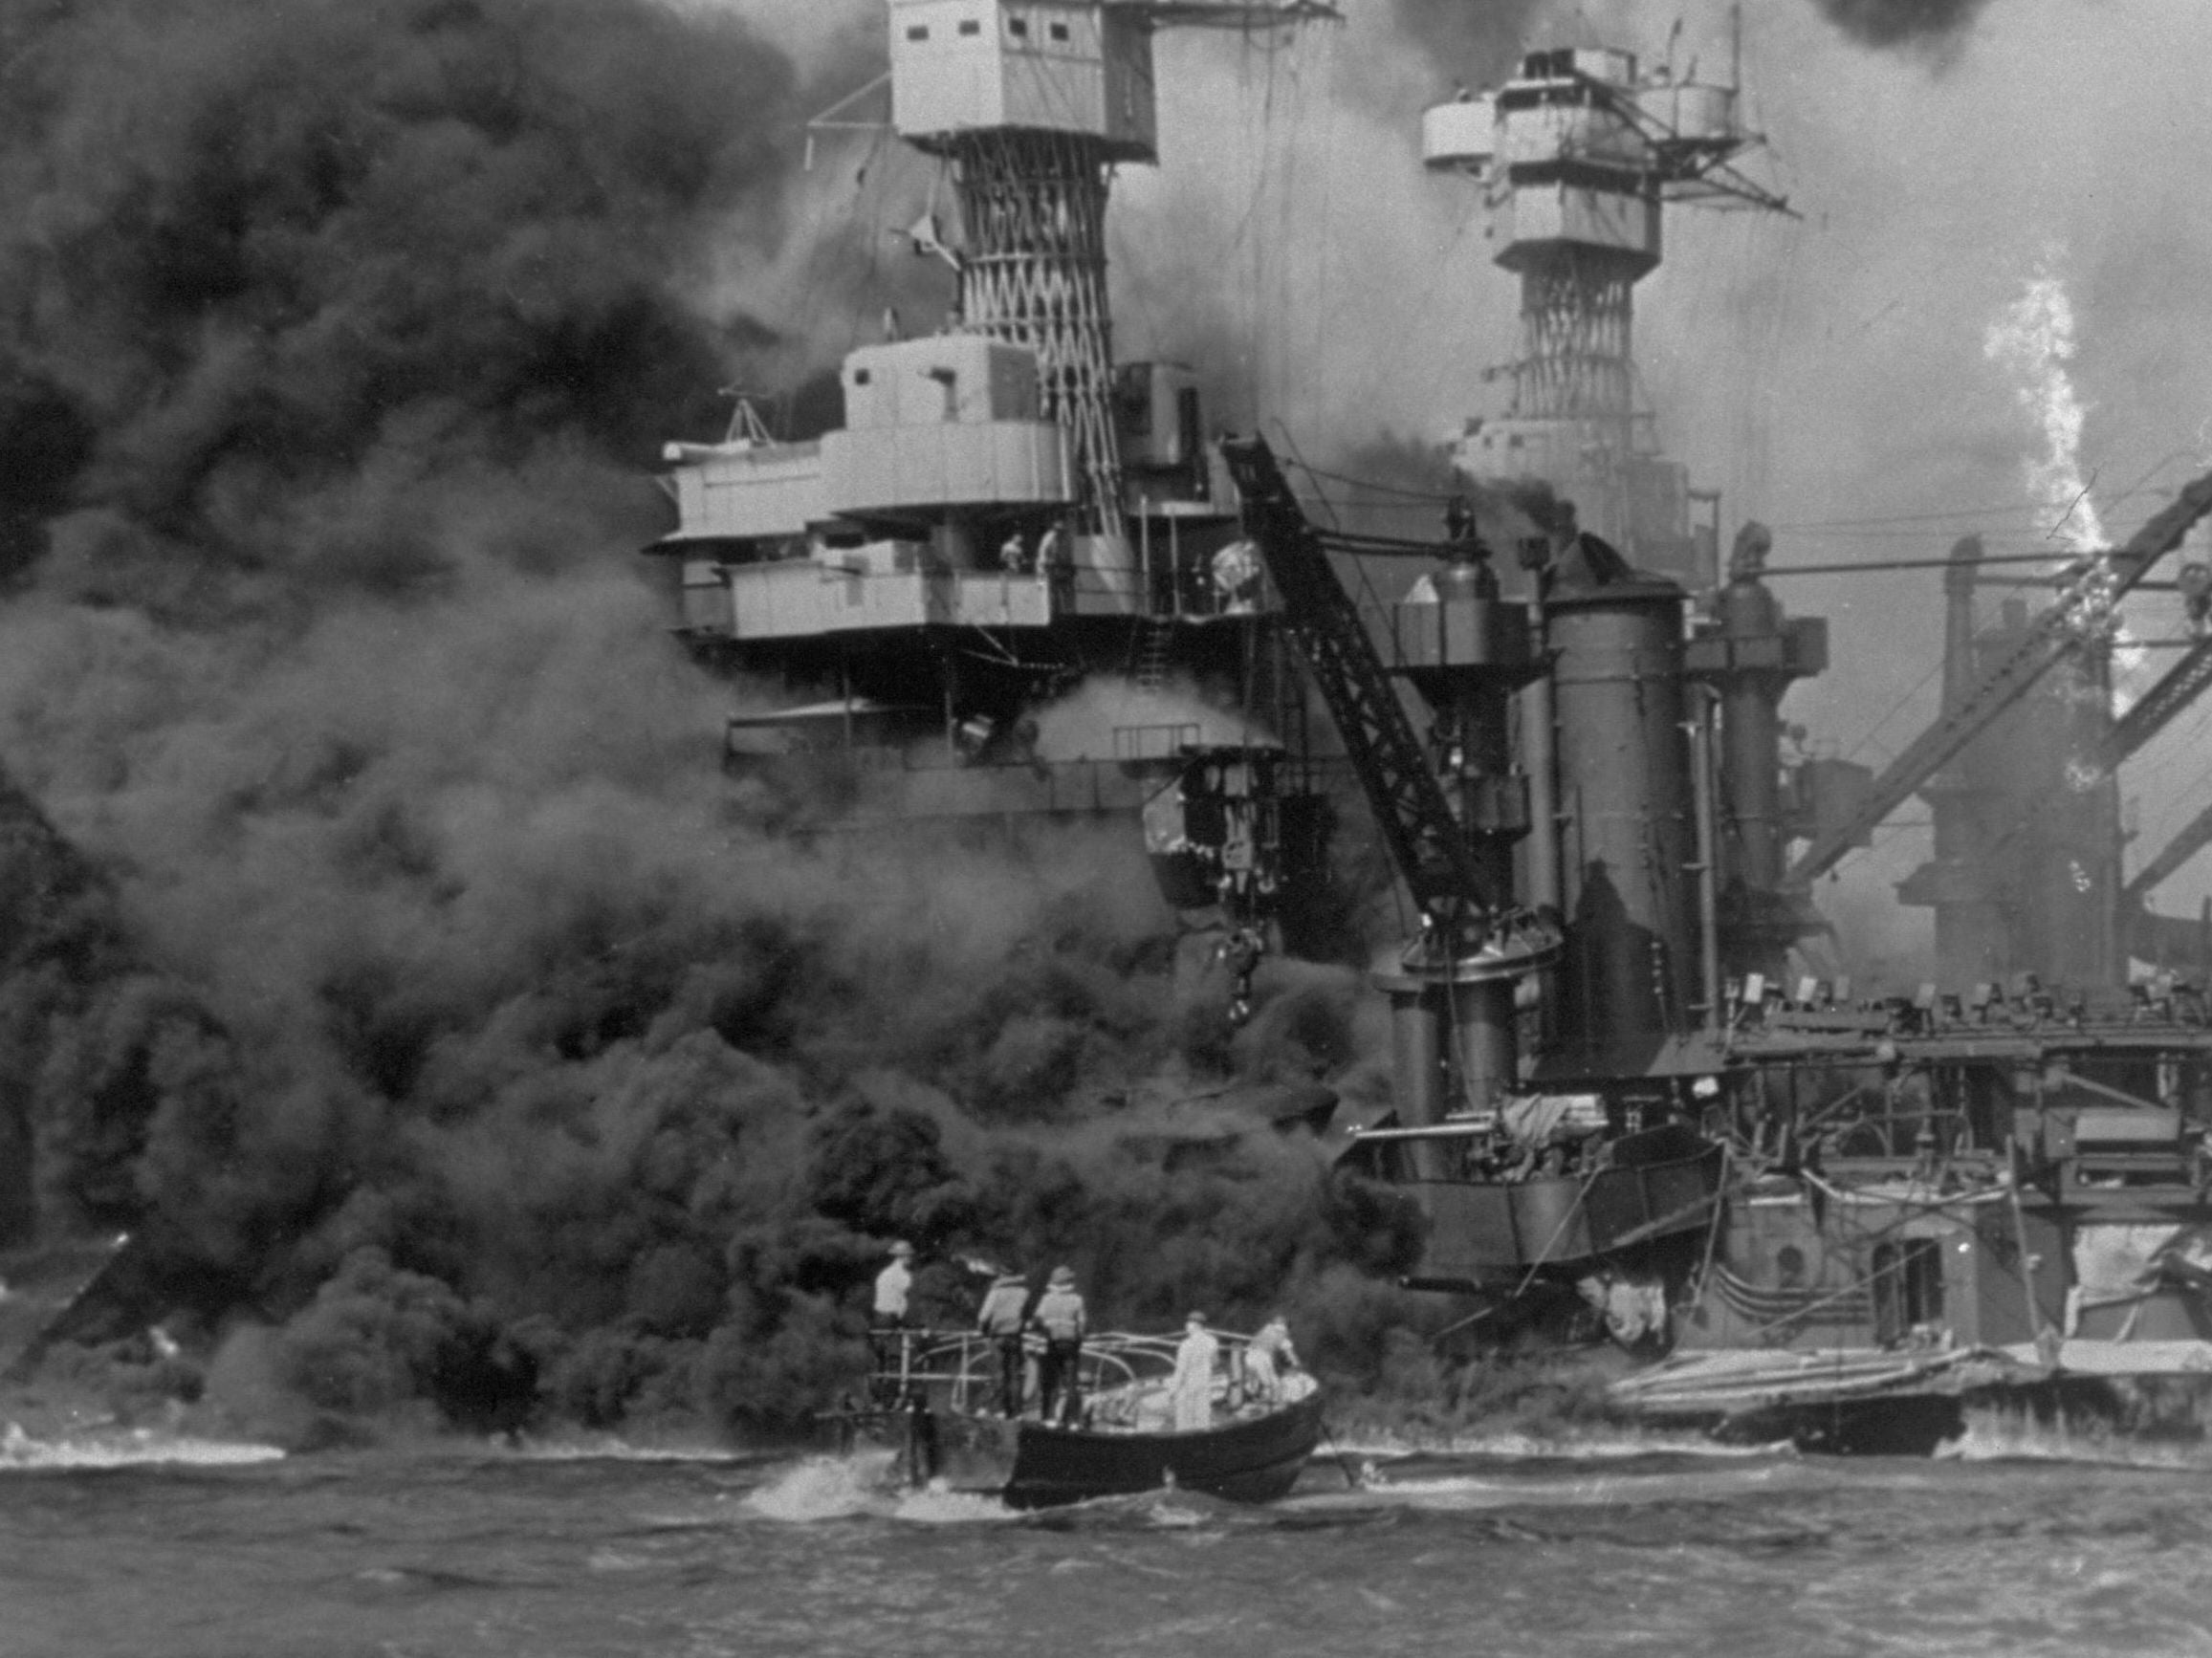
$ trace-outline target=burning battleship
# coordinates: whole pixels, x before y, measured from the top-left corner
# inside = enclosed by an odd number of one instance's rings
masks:
[[[1534,52],[1503,88],[1430,113],[1428,159],[1478,171],[1492,187],[1502,265],[1522,275],[1524,334],[1509,417],[1471,427],[1460,463],[1478,481],[1544,477],[1596,507],[1609,534],[1554,534],[1524,548],[1525,613],[1478,579],[1412,625],[1458,645],[1394,662],[1499,786],[1527,781],[1518,900],[1495,859],[1478,886],[1451,883],[1422,940],[1494,941],[1518,905],[1560,921],[1560,957],[1522,956],[1511,995],[1448,968],[1384,977],[1398,1033],[1397,1123],[1362,1131],[1352,1155],[1419,1194],[1431,1225],[1417,1283],[1511,1301],[1550,1281],[1601,1308],[1615,1335],[1675,1355],[1616,1389],[1635,1414],[1830,1446],[1929,1447],[1959,1429],[1962,1402],[1986,1398],[2151,1423],[2176,1408],[2171,1380],[2212,1366],[2212,1315],[2191,1241],[2207,1210],[2204,958],[2190,929],[2148,914],[2142,893],[2192,842],[2122,884],[2115,769],[2195,699],[2212,645],[2200,636],[2122,720],[2113,720],[2110,661],[2120,603],[2212,509],[2212,477],[2191,484],[2122,547],[2092,549],[2064,566],[2041,610],[2009,600],[1992,624],[1976,612],[1977,544],[1952,554],[1943,705],[1935,724],[1877,775],[1833,761],[1785,761],[1779,706],[1790,683],[1826,667],[1825,624],[1786,615],[1765,583],[1772,536],[1743,525],[1724,575],[1678,561],[1680,517],[1654,538],[1640,513],[1668,473],[1637,451],[1627,392],[1630,289],[1657,260],[1662,204],[1726,185],[1740,133],[1727,88],[1683,85],[1609,51]],[[1935,910],[1939,979],[1896,995],[1854,995],[1809,902],[1809,885],[1916,795],[1934,810],[1936,857],[1898,895]],[[1272,567],[1317,537],[1257,455],[1241,470]],[[2188,565],[2176,585],[2201,594],[2204,573]],[[1461,832],[1499,827],[1458,810]]]
[[[889,127],[950,172],[962,232],[954,246],[930,215],[905,238],[956,273],[955,325],[921,338],[888,338],[850,353],[839,371],[845,424],[808,442],[777,442],[745,404],[721,444],[668,446],[677,525],[649,551],[680,566],[683,636],[704,659],[799,695],[728,722],[728,768],[787,792],[797,818],[848,828],[1141,815],[1166,895],[1180,907],[1221,910],[1245,978],[1269,931],[1298,937],[1325,880],[1329,803],[1313,779],[1301,698],[1209,436],[1194,373],[1173,362],[1113,360],[1104,224],[1114,169],[1158,159],[1151,39],[1165,26],[1280,33],[1333,14],[1312,4],[892,0],[889,9]],[[1057,699],[1099,680],[1118,683],[1153,715],[1114,725],[1106,752],[1057,753],[1040,717]]]
[[[1453,435],[1461,476],[1405,508],[1432,524],[1465,491],[1447,540],[1341,534],[1247,443],[1216,449],[1214,380],[1115,362],[1096,238],[1108,179],[1151,152],[1150,28],[1281,15],[1193,5],[900,6],[889,111],[951,181],[945,222],[913,221],[914,273],[958,266],[959,328],[863,346],[840,428],[792,442],[749,420],[669,463],[681,513],[654,545],[694,655],[746,674],[737,722],[607,551],[654,537],[638,460],[688,423],[727,356],[670,279],[712,234],[770,246],[806,115],[861,76],[818,89],[754,39],[644,2],[363,9],[268,1],[205,52],[206,16],[97,4],[23,20],[11,318],[12,513],[52,533],[14,556],[9,764],[115,884],[108,897],[14,847],[7,993],[10,1235],[119,1234],[183,1272],[87,1339],[164,1389],[155,1317],[195,1370],[266,1370],[321,1410],[433,1402],[455,1423],[541,1412],[602,1426],[681,1407],[752,1424],[804,1407],[860,1345],[852,1291],[880,1239],[1073,1261],[1132,1318],[1284,1296],[1332,1372],[1373,1377],[1399,1275],[1467,1309],[1583,1308],[1683,1363],[1646,1373],[1656,1419],[1841,1422],[1852,1398],[1941,1414],[1958,1395],[2158,1397],[2195,1363],[2201,927],[2144,908],[2189,841],[2124,871],[2111,774],[2193,696],[2198,662],[2113,719],[2106,622],[2168,578],[2176,517],[2004,608],[1990,557],[1953,562],[1952,674],[1938,731],[1883,778],[1800,752],[1784,725],[1789,687],[1824,670],[1822,629],[1775,600],[1797,545],[1741,530],[1660,449],[1632,372],[1629,303],[1675,201],[1720,194],[1745,139],[1729,85],[1583,47],[1543,49],[1424,122],[1435,190],[1479,190],[1526,313],[1510,407]],[[1151,911],[1099,848],[1148,846],[1187,905],[1293,948],[1330,814],[1369,817],[1424,918],[1369,984],[1343,967],[1261,971],[1254,1025],[1230,1044],[1160,972]],[[1228,1111],[1100,1099],[1232,1050],[1302,1076],[1378,1027],[1396,1035],[1394,1118],[1365,1102],[1351,1159],[1397,1195],[1324,1187],[1312,1140]],[[1895,997],[1850,984],[1808,882],[1916,793],[1938,819],[1936,858],[1904,896],[1933,907],[1943,967]],[[810,841],[758,836],[690,741],[708,731]],[[1007,861],[926,835],[1073,817],[1109,819]],[[0,1267],[39,1322],[92,1258]],[[1132,692],[1095,740],[1056,731],[1084,680]],[[1347,602],[1344,578],[1390,558],[1406,603]],[[824,832],[856,820],[885,833],[851,859]]]
[[[1768,585],[1774,537],[1744,523],[1721,567],[1722,504],[1658,449],[1634,387],[1632,291],[1659,262],[1666,207],[1699,201],[1787,210],[1746,174],[1738,89],[1596,47],[1533,50],[1497,89],[1460,93],[1423,118],[1423,159],[1484,191],[1500,265],[1521,280],[1522,335],[1506,412],[1465,425],[1450,457],[1469,497],[1439,545],[1318,528],[1261,442],[1208,443],[1193,377],[1170,364],[1111,364],[1099,229],[1111,164],[1151,159],[1150,27],[1265,9],[892,0],[892,124],[953,169],[965,240],[914,232],[960,273],[954,329],[860,349],[843,366],[847,425],[809,445],[779,443],[744,419],[722,445],[671,451],[680,523],[654,550],[683,561],[686,632],[704,652],[833,693],[731,724],[732,763],[827,762],[847,813],[1141,812],[1161,863],[1245,928],[1282,915],[1318,877],[1329,803],[1304,747],[1296,650],[1419,922],[1374,987],[1391,1008],[1393,1108],[1353,1133],[1345,1163],[1413,1196],[1426,1222],[1412,1286],[1474,1298],[1503,1323],[1533,1302],[1586,1304],[1619,1341],[1670,1356],[1617,1389],[1632,1413],[1831,1446],[1933,1446],[1978,1398],[2157,1420],[2212,1363],[2212,1302],[2191,1239],[2212,1217],[2212,1047],[2201,926],[2153,915],[2145,895],[2212,836],[2199,824],[2124,881],[2115,773],[2212,680],[2203,636],[2119,719],[2110,671],[2119,607],[2212,508],[2212,477],[2192,484],[2122,547],[2090,549],[2050,578],[2048,602],[1978,610],[1978,545],[1950,556],[1941,711],[1880,774],[1794,746],[1780,709],[1790,686],[1828,667],[1825,622],[1788,615]],[[1896,993],[1855,991],[1810,885],[1916,796],[1934,812],[1935,858],[1897,895],[1935,913],[1938,978]],[[1040,753],[1034,709],[1088,674],[1155,685],[1172,670],[1255,720],[1231,742],[1182,728],[1121,730],[1109,764]],[[1401,603],[1363,608],[1339,570],[1373,556],[1432,560]],[[2201,596],[2202,567],[2183,564],[2174,585]]]

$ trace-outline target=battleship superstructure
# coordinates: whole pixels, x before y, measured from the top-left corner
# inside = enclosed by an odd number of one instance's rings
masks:
[[[808,443],[777,442],[746,407],[722,444],[668,446],[678,525],[651,550],[682,563],[683,632],[701,654],[789,696],[729,722],[730,765],[793,786],[795,810],[843,824],[1138,813],[1174,901],[1218,905],[1250,940],[1321,876],[1327,804],[1304,779],[1303,709],[1207,446],[1195,377],[1173,363],[1113,360],[1104,228],[1113,169],[1157,160],[1152,38],[1157,27],[1214,25],[1274,33],[1328,10],[1306,2],[1156,4],[1151,0],[888,0],[890,125],[903,140],[948,169],[959,217],[956,234],[925,218],[909,237],[956,269],[959,299],[946,332],[860,347],[842,364],[844,425]],[[1048,709],[1079,685],[1177,695],[1134,699],[1105,732],[1059,742]]]
[[[1420,138],[1427,166],[1469,175],[1485,188],[1497,264],[1518,277],[1521,293],[1521,341],[1511,366],[1511,402],[1502,416],[1470,419],[1455,447],[1454,463],[1471,478],[1492,485],[1542,480],[1577,508],[1580,526],[1626,553],[1635,566],[1702,589],[1718,580],[1718,498],[1691,488],[1686,468],[1659,451],[1652,411],[1639,404],[1632,351],[1632,288],[1661,263],[1664,205],[1681,201],[1722,202],[1785,211],[1785,204],[1737,169],[1734,159],[1761,141],[1739,122],[1739,87],[1676,76],[1668,65],[1646,71],[1630,53],[1603,48],[1558,48],[1528,53],[1515,75],[1491,92],[1466,92],[1425,112]]]
[[[1630,360],[1632,288],[1657,262],[1663,204],[1706,195],[1781,206],[1737,172],[1736,94],[1588,47],[1531,52],[1504,86],[1428,112],[1426,161],[1483,177],[1523,303],[1511,408],[1460,433],[1454,460],[1480,499],[1434,548],[1315,529],[1261,444],[1209,447],[1192,379],[1170,365],[1113,364],[1100,234],[1111,167],[1151,159],[1150,25],[1280,10],[1087,0],[892,0],[893,122],[952,170],[963,235],[912,232],[960,270],[958,327],[858,349],[843,364],[846,425],[812,443],[778,443],[744,413],[726,443],[673,450],[680,526],[655,549],[683,562],[687,632],[699,650],[795,694],[730,723],[732,763],[770,778],[788,764],[848,822],[1139,812],[1169,891],[1251,934],[1318,874],[1328,810],[1304,757],[1293,644],[1327,705],[1420,924],[1377,985],[1391,1005],[1395,1111],[1353,1136],[1351,1163],[1412,1192],[1427,1221],[1414,1284],[1493,1302],[1588,1303],[1619,1339],[1679,1351],[1623,1395],[1654,1418],[1757,1422],[1834,1444],[1942,1431],[1963,1397],[2148,1399],[2169,1376],[2212,1369],[2212,1034],[2201,927],[2147,914],[2141,894],[2212,836],[2210,817],[2126,883],[2113,771],[2212,682],[2212,642],[2201,637],[2123,720],[2112,718],[2108,648],[2118,605],[2212,509],[2212,476],[2190,485],[2129,542],[2062,566],[2048,604],[1976,617],[1974,550],[1954,556],[1944,700],[1935,722],[1881,772],[1787,752],[1781,706],[1792,684],[1828,667],[1825,623],[1787,614],[1771,590],[1773,536],[1744,523],[1722,570],[1720,504],[1659,451]],[[1924,795],[1936,812],[1935,858],[1899,894],[1937,910],[1937,980],[1854,991],[1808,892],[1901,804]],[[1056,751],[1046,731],[1057,697],[1100,679],[1197,689],[1189,719],[1116,724],[1108,753]],[[1380,619],[1349,602],[1330,556],[1430,554],[1436,566]],[[2182,569],[2201,623],[2212,578]]]
[[[1400,603],[1377,657],[1413,680],[1431,708],[1443,819],[1470,851],[1456,875],[1424,867],[1417,840],[1400,862],[1426,921],[1407,967],[1378,975],[1397,1032],[1394,1116],[1357,1132],[1349,1159],[1414,1195],[1428,1222],[1415,1285],[1484,1298],[1497,1320],[1538,1290],[1592,1306],[1616,1336],[1675,1354],[1620,1388],[1622,1403],[1653,1419],[1714,1423],[1830,1446],[1924,1446],[1956,1429],[1965,1399],[2203,1426],[2205,1392],[2168,1384],[2212,1370],[2212,1036],[2198,927],[2144,914],[2140,891],[2212,837],[2197,826],[2126,884],[2114,770],[2212,682],[2212,639],[2201,634],[2124,719],[2113,719],[2109,655],[2120,603],[2212,509],[2212,475],[2191,484],[2127,544],[2062,562],[2043,608],[2011,601],[1991,627],[1974,615],[1975,548],[1947,561],[1951,621],[1942,709],[1883,772],[1785,755],[1780,705],[1791,682],[1828,666],[1825,625],[1786,615],[1767,586],[1773,537],[1746,523],[1722,578],[1717,538],[1685,532],[1686,476],[1640,436],[1628,357],[1630,287],[1657,260],[1660,202],[1741,147],[1726,92],[1642,76],[1625,53],[1535,51],[1500,91],[1432,109],[1424,130],[1430,163],[1480,169],[1493,186],[1501,263],[1522,277],[1523,342],[1508,415],[1470,425],[1456,449],[1460,470],[1520,507],[1522,600],[1504,599],[1484,547],[1437,547],[1442,572]],[[1867,993],[1835,967],[1808,889],[1905,801],[1924,793],[1936,811],[1936,859],[1899,895],[1937,909],[1938,980]],[[1360,549],[1306,522],[1261,447],[1237,451],[1255,533],[1303,644],[1315,623],[1295,574],[1321,551]],[[2201,627],[2212,580],[2186,564],[2178,581]],[[1378,745],[1371,794],[1403,769]],[[1498,972],[1451,971],[1486,955],[1515,958]],[[1537,948],[1554,917],[1561,949]]]

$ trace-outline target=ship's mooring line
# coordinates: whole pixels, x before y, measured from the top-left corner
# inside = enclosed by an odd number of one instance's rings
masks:
[[[1347,1481],[1347,1489],[1360,1489],[1363,1482],[1351,1466],[1347,1455],[1337,1444],[1324,1422],[1320,1429],[1322,1438],[1328,1446],[1332,1458],[1337,1461]]]
[[[1731,1142],[1724,1139],[1721,1143],[1722,1157],[1719,1183],[1713,1198],[1713,1211],[1702,1258],[1698,1270],[1698,1297],[1700,1300],[1709,1277],[1716,1252],[1718,1237],[1725,1215],[1727,1182],[1736,1149]]]
[[[1574,1202],[1563,1215],[1537,1259],[1531,1264],[1527,1274],[1514,1293],[1514,1299],[1526,1293],[1540,1269],[1550,1257],[1551,1253],[1571,1221],[1583,1211],[1588,1193],[1601,1168],[1594,1164],[1584,1175]]]

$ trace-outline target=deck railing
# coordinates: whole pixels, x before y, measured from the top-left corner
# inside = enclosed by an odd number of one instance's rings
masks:
[[[870,1333],[875,1354],[870,1391],[874,1405],[887,1407],[919,1397],[933,1407],[973,1414],[996,1396],[999,1385],[999,1338],[968,1330],[921,1328],[879,1329]],[[1084,1337],[1078,1362],[1078,1388],[1085,1399],[1167,1382],[1175,1366],[1180,1336],[1100,1331]],[[1252,1339],[1244,1334],[1216,1329],[1216,1381],[1241,1387],[1247,1376],[1245,1354]],[[1031,1332],[1022,1338],[1025,1362],[1040,1361],[1046,1345],[1042,1337]]]

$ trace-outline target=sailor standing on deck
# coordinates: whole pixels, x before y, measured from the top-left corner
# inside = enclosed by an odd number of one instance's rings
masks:
[[[903,1238],[890,1245],[890,1260],[875,1277],[870,1320],[872,1343],[876,1362],[876,1392],[880,1403],[893,1402],[898,1394],[902,1362],[902,1332],[906,1326],[912,1276],[909,1263],[915,1250]]]
[[[999,1365],[999,1400],[1001,1414],[1009,1419],[1020,1416],[1023,1395],[1025,1313],[1029,1297],[1027,1282],[1019,1272],[997,1275],[977,1314],[977,1331],[996,1344]]]
[[[909,1262],[914,1254],[913,1245],[902,1239],[892,1242],[889,1261],[875,1278],[871,1323],[878,1329],[897,1329],[905,1327],[912,1277]]]
[[[1185,1335],[1177,1347],[1175,1368],[1169,1386],[1173,1405],[1175,1430],[1203,1430],[1211,1426],[1213,1382],[1219,1342],[1207,1328],[1203,1312],[1194,1311],[1187,1316]]]
[[[1054,1419],[1056,1398],[1060,1405],[1059,1415],[1063,1426],[1075,1426],[1081,1417],[1079,1368],[1082,1342],[1087,1331],[1086,1312],[1071,1268],[1062,1264],[1052,1271],[1047,1290],[1037,1305],[1032,1320],[1044,1336],[1045,1347],[1040,1374],[1040,1417],[1048,1424]]]
[[[1301,1368],[1284,1317],[1277,1312],[1248,1342],[1244,1356],[1246,1374],[1255,1395],[1264,1403],[1273,1404],[1280,1400],[1281,1370]]]

